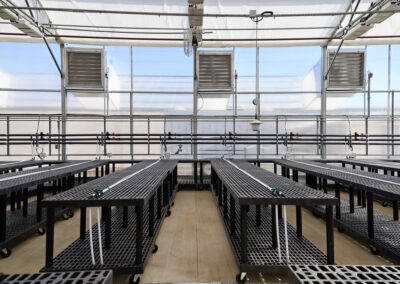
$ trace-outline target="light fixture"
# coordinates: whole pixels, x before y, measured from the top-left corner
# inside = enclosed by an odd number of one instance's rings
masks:
[[[1,18],[5,20],[7,20],[14,21],[18,19],[18,16],[14,13],[11,11],[7,9],[0,9],[0,18]]]
[[[393,15],[395,13],[375,13],[366,19],[366,24],[377,24],[382,22]],[[395,0],[393,1],[389,1],[380,8],[379,11],[400,11],[400,2],[399,0]]]
[[[43,35],[38,28],[34,26],[24,19],[22,19],[20,18],[15,21],[11,21],[11,24],[22,31],[23,32],[31,37],[42,38],[43,36]]]

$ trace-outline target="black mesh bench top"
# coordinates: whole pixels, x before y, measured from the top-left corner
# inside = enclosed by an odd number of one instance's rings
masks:
[[[40,160],[27,160],[23,161],[13,161],[15,162],[9,161],[10,162],[3,161],[5,162],[0,161],[0,172],[9,171],[23,168],[37,166],[44,164],[45,164],[45,162]]]
[[[272,173],[264,169],[255,166],[243,160],[237,160],[229,161],[222,159],[211,160],[212,167],[225,186],[229,189],[232,194],[239,202],[239,204],[275,204],[298,205],[335,205],[339,203],[338,199],[322,192],[317,192],[313,189]],[[250,177],[234,166],[235,165],[240,168],[272,189],[279,189],[282,196],[278,196],[259,182]],[[234,165],[230,164],[231,161]]]
[[[394,162],[389,162],[373,160],[350,159],[343,159],[345,160],[340,160],[341,163],[352,165],[367,167],[376,168],[387,170],[391,170],[396,171],[400,170],[400,163]]]
[[[173,160],[147,160],[125,169],[94,180],[76,187],[68,191],[44,199],[42,203],[44,207],[61,207],[68,206],[75,207],[88,206],[139,205],[143,205],[161,185],[167,176],[174,170],[177,165],[177,161]],[[95,198],[95,191],[105,191]]]
[[[107,160],[94,160],[90,161],[77,161],[64,163],[47,167],[28,170],[19,172],[15,172],[4,174],[0,176],[0,194],[6,194],[13,191],[21,190],[28,187],[40,184],[57,179],[85,171],[108,164],[110,162]]]
[[[398,177],[382,175],[381,174],[359,170],[346,168],[305,160],[298,160],[276,159],[275,163],[285,167],[300,171],[311,175],[335,181],[342,184],[377,194],[385,198],[396,200],[400,198],[400,180]]]

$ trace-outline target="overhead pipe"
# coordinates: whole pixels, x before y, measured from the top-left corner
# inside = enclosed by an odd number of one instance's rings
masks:
[[[134,11],[112,10],[90,9],[68,8],[42,7],[11,6],[0,6],[0,9],[30,10],[47,11],[65,12],[72,13],[86,13],[109,14],[123,14],[130,15],[159,16],[164,16],[187,17],[192,14],[186,13],[179,13],[175,12],[171,13],[165,12],[152,12]],[[388,10],[382,11],[377,10],[373,11],[349,12],[330,12],[308,13],[293,13],[291,14],[287,13],[268,15],[258,14],[254,17],[274,18],[281,17],[313,17],[334,16],[358,14],[378,14],[387,13],[394,14],[400,12],[397,10]],[[249,14],[216,14],[210,13],[208,14],[203,14],[202,17],[225,18],[249,18]]]

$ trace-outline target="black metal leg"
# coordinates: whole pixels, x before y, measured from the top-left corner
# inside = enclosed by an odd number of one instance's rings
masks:
[[[361,201],[362,199],[362,207],[365,208],[366,206],[366,192],[363,190],[361,194],[362,198]]]
[[[16,194],[15,192],[11,192],[10,199],[10,209],[11,211],[15,211]]]
[[[6,231],[7,217],[6,219],[7,213],[6,211],[7,207],[7,195],[5,194],[1,195],[0,196],[0,242],[2,242],[6,240]]]
[[[384,175],[387,175],[388,172],[385,168],[384,171]]]
[[[81,207],[80,217],[80,239],[84,240],[85,239],[86,227],[86,207]]]
[[[149,237],[152,237],[154,234],[154,195],[150,198],[149,203]]]
[[[204,183],[203,178],[203,162],[200,162],[200,184],[203,184]]]
[[[359,188],[357,191],[357,203],[360,207],[362,204],[362,192]]]
[[[306,185],[314,189],[317,189],[317,179],[316,177],[309,174],[306,174]]]
[[[194,180],[196,187],[197,190],[198,182],[198,171],[197,162],[194,162]]]
[[[78,173],[78,183],[81,183],[81,173]]]
[[[355,188],[351,187],[349,189],[349,193],[350,209],[350,213],[354,213],[354,189]]]
[[[281,167],[281,176],[286,177],[286,168],[282,166]]]
[[[115,163],[112,163],[112,172],[115,172]]]
[[[340,198],[340,185],[339,183],[335,183],[335,197],[339,199],[339,205],[336,206],[336,219],[338,219],[338,221],[341,217],[341,213]]]
[[[282,205],[277,205],[278,207],[278,219],[282,219]]]
[[[360,166],[360,170],[364,171],[364,166]]]
[[[241,220],[240,218],[241,226],[241,261],[242,263],[246,263],[247,261],[247,206],[245,205],[241,205],[240,208],[240,212]]]
[[[297,170],[293,170],[293,180],[297,182],[298,182],[298,171]]]
[[[23,207],[22,205],[23,212],[23,216],[27,216],[28,208],[28,188],[25,188],[23,191]]]
[[[83,176],[83,182],[86,183],[87,181],[87,171],[84,171]]]
[[[162,202],[161,204],[162,200],[162,189],[160,185],[157,190],[157,219],[160,219],[161,218]]]
[[[278,164],[274,163],[274,173],[277,174],[277,165]]]
[[[218,199],[218,205],[221,206],[222,206],[222,193],[224,185],[223,185],[222,181],[219,181],[218,192],[219,190]]]
[[[259,226],[261,225],[261,207],[260,205],[256,205],[256,225]]]
[[[302,210],[300,205],[296,205],[296,222],[297,236],[300,237],[302,236]]]
[[[324,193],[328,193],[327,183],[327,179],[323,179],[323,189]]]
[[[95,172],[96,178],[100,177],[99,176],[99,169],[97,166]]]
[[[111,248],[111,206],[105,206],[104,209],[106,214],[105,221],[105,249],[107,249]]]
[[[334,231],[333,226],[334,228],[333,219],[333,210],[332,206],[326,206],[326,231],[327,251],[327,264],[333,265],[334,263]]]
[[[55,209],[53,208],[47,208],[47,212],[46,237],[46,268],[50,268],[51,267],[53,263],[54,247],[54,229]]]
[[[235,200],[231,194],[230,196],[230,232],[232,236],[235,236],[236,226],[236,215]]]
[[[367,192],[367,208],[368,226],[368,237],[372,239],[374,238],[374,228],[373,209],[373,195],[371,192]]]
[[[101,171],[101,177],[105,176],[104,175],[104,166],[102,166],[100,167]]]
[[[136,264],[141,264],[143,261],[143,252],[142,254],[143,247],[143,208],[142,206],[138,206],[134,209],[136,209]]]
[[[36,216],[37,222],[41,222],[42,218],[42,207],[41,202],[43,198],[43,184],[39,185],[38,184],[37,191],[37,209]]]
[[[128,206],[123,206],[123,226],[125,229],[128,225]]]
[[[271,208],[272,228],[271,227],[272,237],[272,242],[273,248],[277,248],[277,236],[276,225],[277,227],[276,218],[276,211],[275,206],[277,205],[272,205]]]
[[[16,192],[16,205],[19,210],[21,208],[22,192],[23,191],[19,190]]]
[[[162,188],[163,192],[163,205],[166,206],[168,205],[168,186],[164,180]]]
[[[106,164],[105,167],[105,173],[107,176],[110,172],[110,168],[109,164]]]
[[[396,221],[400,220],[399,219],[399,213],[398,200],[393,200],[393,219]]]
[[[223,191],[222,189],[223,197],[223,208],[224,218],[227,218],[228,214],[227,196],[227,188],[223,186]]]

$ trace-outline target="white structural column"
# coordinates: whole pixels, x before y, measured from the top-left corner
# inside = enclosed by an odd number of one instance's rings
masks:
[[[327,108],[326,101],[326,81],[325,77],[327,66],[327,46],[323,46],[325,47],[322,47],[322,68],[321,77],[322,75],[321,82],[321,111],[320,132],[322,138],[326,135],[326,106]],[[320,145],[321,149],[321,157],[322,159],[326,159],[326,145],[323,141]]]
[[[198,120],[197,122],[198,110],[198,81],[197,54],[197,46],[193,46],[193,118],[192,120],[193,124],[192,133],[194,137],[194,141],[198,140],[197,139],[197,126]],[[197,143],[192,143],[192,149],[193,159],[197,159],[198,158],[197,147]]]
[[[261,103],[259,85],[259,48],[257,45],[256,50],[256,94],[257,104],[256,106],[257,118],[260,119],[260,107]],[[261,130],[256,131],[258,135],[257,139],[258,143],[257,144],[257,159],[261,158],[260,157],[261,152],[260,141],[260,134]]]
[[[67,151],[65,142],[64,144],[64,139],[66,134],[67,114],[67,94],[65,80],[65,67],[64,48],[64,44],[60,44],[61,60],[61,69],[63,73],[63,76],[61,76],[61,112],[62,116],[61,125],[62,142],[63,142],[61,147],[62,151],[62,160],[66,161],[67,157]]]

